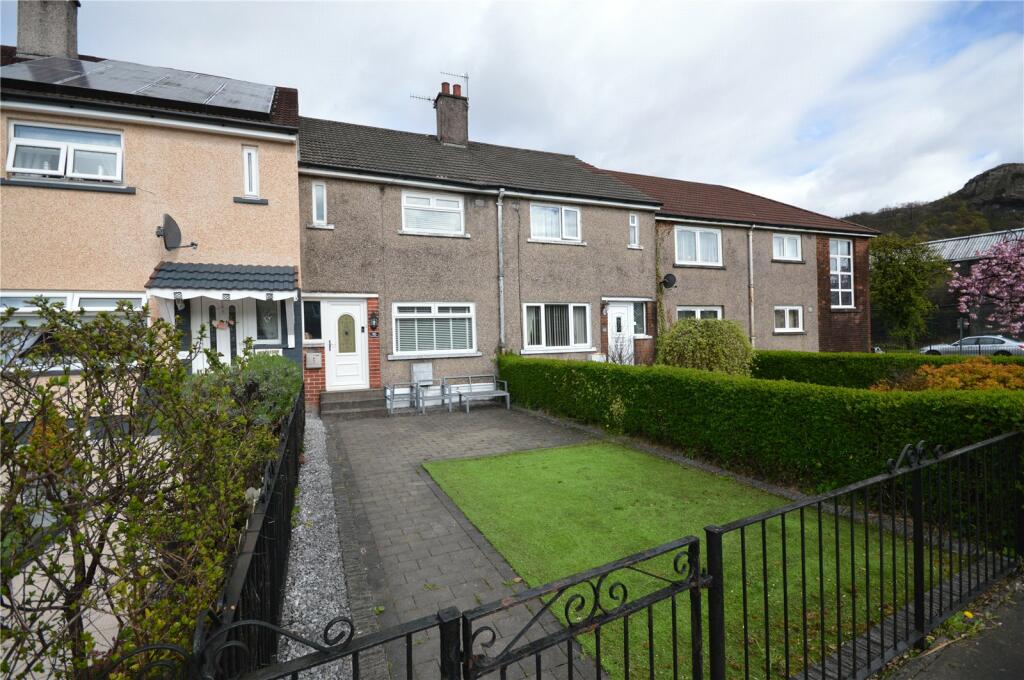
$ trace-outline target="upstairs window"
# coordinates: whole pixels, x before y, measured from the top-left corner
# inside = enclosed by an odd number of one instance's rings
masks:
[[[326,186],[324,182],[314,182],[312,185],[312,221],[314,226],[327,226],[326,209]]]
[[[628,246],[634,248],[640,247],[639,215],[635,213],[630,213],[629,216],[628,239]]]
[[[798,262],[802,260],[801,245],[801,236],[792,234],[773,234],[773,259],[783,261],[796,261]]]
[[[589,326],[590,322],[590,307],[585,304],[525,304],[524,347],[528,349],[561,349],[590,348]]]
[[[13,174],[95,181],[120,182],[122,178],[123,142],[121,132],[64,126],[46,126],[24,123],[13,123],[11,127],[10,146],[7,161],[7,171]]]
[[[570,241],[577,242],[581,241],[580,230],[580,209],[572,207],[555,205],[532,203],[530,207],[531,239],[550,241]]]
[[[853,279],[853,258],[852,241],[848,239],[830,239],[829,246],[830,288],[831,308],[852,308],[854,304]]]
[[[471,303],[398,303],[393,306],[394,332],[394,355],[444,354],[475,351],[475,305]]]
[[[257,147],[251,146],[243,146],[243,173],[244,183],[243,190],[246,197],[259,197],[259,168],[258,151]]]
[[[464,235],[464,222],[463,199],[459,196],[413,192],[403,192],[402,231],[412,233],[431,235]]]
[[[676,226],[675,231],[675,264],[686,266],[722,266],[721,249],[721,230],[687,226]]]

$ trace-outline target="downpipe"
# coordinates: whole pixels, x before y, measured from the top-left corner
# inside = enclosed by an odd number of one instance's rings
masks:
[[[752,348],[756,346],[756,335],[754,331],[754,296],[755,291],[753,261],[753,239],[754,225],[751,225],[748,230],[747,240],[748,250],[748,312],[749,338]]]
[[[499,337],[499,351],[503,351],[506,347],[506,320],[505,297],[505,274],[504,251],[503,220],[503,199],[505,192],[505,188],[500,188],[496,199],[497,221],[498,270]]]

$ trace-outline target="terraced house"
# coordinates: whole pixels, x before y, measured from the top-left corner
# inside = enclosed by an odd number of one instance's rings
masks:
[[[179,324],[188,343],[201,326],[209,329],[203,343],[230,363],[250,337],[259,350],[300,357],[298,200],[296,168],[297,94],[293,89],[77,54],[77,2],[21,2],[18,8],[18,47],[3,47],[1,156],[6,161],[0,188],[3,224],[0,239],[0,283],[3,305],[16,308],[18,317],[33,322],[32,298],[39,295],[89,313],[113,308],[119,299],[149,305],[153,314]],[[194,368],[202,368],[206,359],[199,357]]]

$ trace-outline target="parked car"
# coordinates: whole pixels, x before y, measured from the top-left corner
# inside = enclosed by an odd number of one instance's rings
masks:
[[[1014,339],[999,335],[968,336],[959,341],[947,344],[936,344],[928,345],[920,349],[920,353],[931,355],[994,355],[999,356],[1020,355],[1024,356],[1024,340]]]

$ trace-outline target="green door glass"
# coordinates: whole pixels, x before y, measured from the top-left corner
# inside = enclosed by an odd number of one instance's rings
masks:
[[[338,319],[338,353],[352,353],[356,352],[355,320],[353,316],[348,314],[342,314]]]

